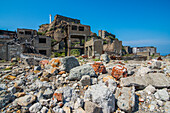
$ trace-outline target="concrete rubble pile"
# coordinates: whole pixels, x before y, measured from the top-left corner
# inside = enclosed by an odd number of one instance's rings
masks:
[[[108,56],[102,56],[101,61],[95,62],[90,59],[86,59],[86,62],[81,64],[77,58],[73,56],[68,56],[68,57],[45,59],[41,60],[37,65],[32,65],[26,64],[21,61],[18,62],[16,59],[11,60],[13,65],[8,64],[0,65],[0,107],[1,113],[11,112],[20,113],[115,113],[123,113],[127,112],[129,113],[134,112],[139,113],[152,112],[161,113],[159,112],[169,113],[170,111],[170,65],[169,61],[160,60],[140,61],[136,61],[110,60]]]

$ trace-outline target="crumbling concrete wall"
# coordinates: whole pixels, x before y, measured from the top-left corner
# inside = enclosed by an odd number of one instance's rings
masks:
[[[121,55],[122,49],[122,41],[117,40],[119,39],[114,39],[116,40],[113,40],[113,42],[109,41],[107,44],[103,45],[103,51],[106,52],[110,52],[108,53],[112,52],[112,54]]]
[[[100,56],[103,52],[103,41],[100,39],[91,39],[91,40],[86,42],[85,45],[85,50],[86,48],[85,52],[87,52],[85,54],[89,56],[94,56],[96,54],[100,54]]]
[[[35,37],[33,42],[35,43],[33,45],[35,49],[38,53],[42,53],[40,52],[41,50],[46,51],[46,54],[43,54],[49,57],[51,54],[51,38],[46,36],[42,36],[40,35],[38,36],[36,38]]]

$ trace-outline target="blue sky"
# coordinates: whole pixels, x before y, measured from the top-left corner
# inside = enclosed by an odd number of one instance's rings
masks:
[[[90,25],[92,32],[98,33],[98,30],[102,29],[115,34],[118,39],[123,41],[123,45],[138,46],[156,46],[158,51],[162,54],[170,54],[170,0],[47,0],[31,0],[27,1],[21,0],[1,0],[0,15],[0,29],[16,30],[18,28],[25,28],[38,29],[41,24],[49,23],[49,14],[52,14],[52,20],[57,13],[61,15],[70,17],[80,19],[82,24]]]

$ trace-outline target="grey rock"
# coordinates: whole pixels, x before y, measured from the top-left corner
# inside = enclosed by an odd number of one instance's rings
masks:
[[[170,113],[170,101],[167,101],[164,106],[165,111],[166,113]]]
[[[13,94],[16,93],[16,87],[11,87],[7,89],[9,90],[7,91],[9,91]]]
[[[102,110],[102,108],[100,107],[95,103],[88,101],[86,101],[85,104],[85,112],[88,113],[103,113]]]
[[[100,58],[100,60],[101,60],[106,63],[109,63],[110,61],[110,60],[107,54],[102,54]]]
[[[0,84],[0,91],[3,90],[7,89],[6,85],[4,84]]]
[[[43,96],[46,98],[51,98],[53,94],[53,91],[49,88],[48,88],[44,91]]]
[[[77,98],[77,100],[74,105],[74,109],[78,109],[79,107],[83,107],[84,102],[83,99],[79,98]]]
[[[71,69],[75,67],[79,66],[79,63],[77,59],[73,56],[66,56],[68,57],[61,58],[60,61],[61,63],[60,70],[68,72],[70,72]]]
[[[53,111],[56,113],[64,113],[64,110],[63,109],[56,106],[56,107],[53,108]]]
[[[72,101],[75,102],[78,96],[74,89],[72,87],[66,86],[68,87],[62,87],[56,90],[55,93],[62,93],[63,95],[64,104],[66,102]]]
[[[159,89],[161,90],[156,90],[158,91],[154,94],[155,96],[155,98],[165,101],[169,100],[169,96],[167,90],[165,89]]]
[[[123,87],[120,94],[121,94],[118,98],[117,104],[120,109],[127,112],[132,112],[134,110],[135,104],[135,88],[133,87],[127,88],[129,87]]]
[[[41,110],[42,107],[40,103],[36,103],[32,105],[29,109],[29,110],[31,113],[35,113]]]
[[[121,78],[120,80],[120,84],[122,87],[127,86],[133,86],[133,85],[138,87],[138,89],[143,89],[150,84],[151,85],[155,87],[156,88],[165,88],[170,87],[170,78],[165,75],[166,74],[158,73],[150,73],[144,76],[132,76],[124,78]]]
[[[150,72],[148,71],[150,71],[152,70],[147,67],[140,67],[135,74],[137,76],[144,76]]]
[[[36,99],[37,98],[33,95],[25,95],[25,96],[18,98],[18,99],[17,103],[21,106],[25,107],[33,103]]]
[[[41,66],[34,66],[34,70],[36,70],[40,71],[41,70]]]
[[[98,83],[98,79],[96,78],[91,78],[91,84],[94,85]]]
[[[162,64],[160,61],[154,61],[152,64],[152,68],[155,69],[160,69]]]
[[[105,113],[109,113],[114,111],[115,107],[115,98],[112,91],[110,91],[110,90],[105,84],[101,83],[99,84],[93,85],[88,88],[85,92],[84,97],[84,101],[91,101],[95,103],[101,107],[103,112]]]
[[[155,87],[151,86],[153,85],[148,85],[144,90],[145,92],[149,94],[153,94],[156,90]]]
[[[89,75],[91,77],[96,77],[96,74],[93,68],[88,64],[84,64],[84,65],[76,67],[70,70],[69,79],[72,80],[80,80],[83,75]]]
[[[91,85],[91,80],[89,75],[86,75],[82,76],[82,77],[80,81],[80,82],[82,86]]]
[[[40,112],[41,113],[47,113],[48,112],[48,108],[44,106],[43,106]]]

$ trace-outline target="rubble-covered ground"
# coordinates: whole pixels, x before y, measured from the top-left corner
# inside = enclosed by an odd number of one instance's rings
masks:
[[[40,64],[35,66],[23,64],[23,61],[16,61],[16,58],[12,59],[12,63],[9,62],[5,63],[0,63],[0,107],[1,113],[25,113],[29,112],[34,113],[115,113],[135,112],[138,113],[156,113],[170,113],[170,61],[166,59],[160,60],[136,61],[131,60],[127,61],[117,60],[110,60],[107,55],[102,55],[102,56],[99,62],[92,59],[78,58],[72,57],[74,56],[59,58],[55,58],[47,60],[43,60],[38,63]]]

